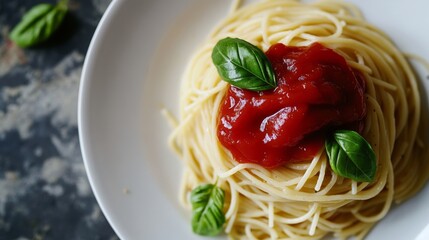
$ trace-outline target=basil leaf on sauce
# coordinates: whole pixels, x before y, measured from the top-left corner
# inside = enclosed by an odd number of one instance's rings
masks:
[[[255,91],[261,91],[275,88],[277,84],[276,81],[274,71],[268,59],[262,50],[248,42],[244,40],[236,38],[229,38],[229,37],[221,40],[216,44],[212,52],[212,60],[217,69],[219,74],[223,80],[231,84],[240,88]]]
[[[376,174],[376,156],[370,144],[357,132],[348,130],[341,130],[334,132],[333,136],[326,139],[325,146],[331,168],[337,175],[352,179],[359,182],[373,182]]]
[[[54,5],[43,3],[39,4],[33,7],[23,16],[21,21],[15,26],[10,35],[11,40],[15,42],[19,46],[24,48],[36,45],[48,39],[58,28],[61,24],[66,14],[68,9],[67,4],[68,0],[63,0]]]
[[[220,233],[223,228],[225,221],[225,217],[223,212],[224,202],[224,191],[218,187],[212,184],[205,184],[199,186],[192,190],[191,195],[191,201],[193,213],[192,214],[192,228],[194,233],[205,236],[214,236]]]

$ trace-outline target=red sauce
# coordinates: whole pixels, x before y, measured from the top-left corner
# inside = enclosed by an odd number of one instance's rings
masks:
[[[274,90],[258,92],[249,91],[230,86],[219,112],[218,137],[223,146],[230,150],[236,161],[243,163],[256,163],[268,168],[278,167],[288,162],[296,162],[307,161],[316,155],[324,145],[324,133],[335,128],[361,130],[366,113],[365,92],[365,82],[361,75],[356,71],[351,70],[344,58],[334,51],[319,44],[315,43],[308,47],[289,47],[279,43],[270,47],[266,54],[274,69],[278,85]]]

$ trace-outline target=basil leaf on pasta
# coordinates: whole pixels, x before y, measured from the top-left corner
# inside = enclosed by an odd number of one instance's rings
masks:
[[[64,0],[55,5],[44,3],[39,4],[30,9],[23,17],[20,23],[16,26],[15,26],[10,35],[11,40],[15,42],[18,46],[23,47],[28,47],[36,45],[48,39],[58,28],[61,24],[68,10],[67,5],[68,0],[64,1]]]
[[[223,228],[223,224],[225,223],[225,217],[223,212],[224,202],[224,191],[218,187],[212,184],[206,184],[196,187],[191,193],[191,201],[193,213],[192,220],[192,228],[194,232],[200,235],[209,236],[214,236],[220,233]]]
[[[374,181],[376,170],[376,156],[370,144],[357,132],[348,130],[339,130],[326,140],[325,145],[326,150],[332,170],[340,176],[352,179],[359,182],[370,182]]]
[[[228,38],[221,39],[214,47],[212,54],[212,60],[217,69],[219,74],[223,80],[231,84],[240,88],[255,91],[260,91],[272,89],[276,87],[276,81],[274,71],[268,59],[262,50],[248,42],[244,40],[236,38]]]

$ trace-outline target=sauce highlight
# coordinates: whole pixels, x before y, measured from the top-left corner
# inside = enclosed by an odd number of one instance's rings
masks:
[[[279,43],[270,47],[266,54],[273,67],[277,81],[277,87],[273,90],[257,92],[245,90],[233,86],[229,87],[219,112],[219,119],[217,133],[219,142],[231,152],[235,160],[241,163],[255,163],[268,168],[278,167],[288,162],[299,162],[311,160],[324,146],[325,132],[340,128],[361,131],[363,127],[363,119],[366,114],[365,89],[365,81],[359,72],[352,70],[342,56],[318,43],[313,44],[307,47],[290,47]]]

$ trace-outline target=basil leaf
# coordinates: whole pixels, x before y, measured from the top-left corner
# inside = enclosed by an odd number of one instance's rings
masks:
[[[194,232],[200,235],[209,236],[214,236],[220,233],[222,229],[225,222],[225,217],[223,212],[224,200],[224,191],[218,187],[212,184],[206,184],[196,187],[191,193],[191,201],[193,213],[192,220],[192,227]]]
[[[358,133],[354,131],[344,130],[335,131],[332,137],[327,138],[325,145],[326,150],[332,170],[338,175],[361,182],[370,182],[374,181],[377,166],[376,165],[376,156],[370,144]]]
[[[255,91],[260,91],[272,89],[276,87],[277,83],[276,83],[274,71],[269,61],[264,52],[252,44],[241,39],[228,37],[219,41],[215,46],[212,52],[212,60],[217,69],[219,74],[223,80],[231,84],[240,88]]]
[[[67,1],[60,1],[57,5],[53,5],[45,3],[39,4],[30,9],[23,17],[20,23],[16,26],[15,26],[10,35],[11,40],[15,42],[19,46],[24,48],[36,45],[48,39],[57,29],[61,24],[68,10],[67,5]]]

